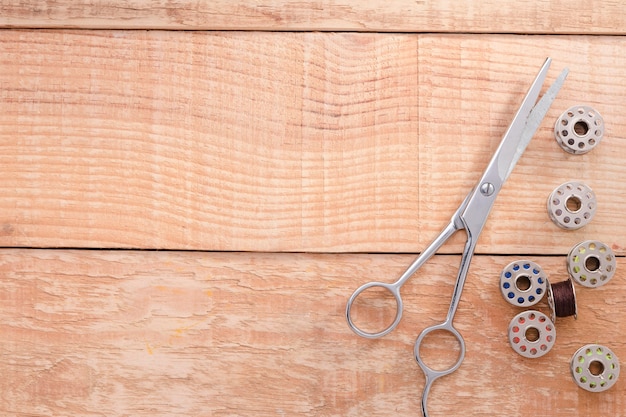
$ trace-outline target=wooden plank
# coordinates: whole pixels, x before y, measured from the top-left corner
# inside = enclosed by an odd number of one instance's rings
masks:
[[[436,255],[403,290],[405,314],[398,329],[380,341],[358,338],[347,327],[344,316],[346,297],[366,279],[394,280],[413,258],[406,255],[333,255],[110,251],[22,250],[0,250],[0,333],[0,413],[14,416],[93,415],[216,415],[388,416],[391,409],[397,416],[419,415],[419,394],[425,381],[413,358],[413,345],[417,332],[445,316],[459,256]],[[544,358],[531,360],[520,357],[508,347],[506,335],[509,320],[520,311],[503,300],[496,283],[501,269],[515,257],[479,256],[474,260],[455,322],[466,341],[467,355],[460,370],[434,384],[430,399],[431,415],[493,414],[493,409],[506,416],[562,416],[619,415],[626,407],[626,385],[622,377],[614,388],[601,394],[588,393],[575,386],[568,368],[571,355],[583,344],[594,342],[609,346],[623,360],[626,356],[625,330],[626,310],[624,269],[618,266],[616,278],[605,286],[595,290],[578,287],[579,319],[558,318],[556,345]],[[454,354],[454,345],[444,337],[430,340],[424,351],[437,367]],[[563,257],[537,257],[538,261],[555,282],[565,278]],[[372,306],[360,311],[370,318],[382,317]],[[536,308],[548,311],[544,300]]]
[[[610,37],[436,36],[419,37],[420,85],[420,219],[422,238],[434,235],[480,176],[546,56],[554,58],[546,84],[546,88],[566,66],[571,71],[562,90],[499,196],[481,239],[478,251],[493,253],[542,253],[564,254],[579,241],[590,239],[600,240],[612,246],[617,253],[623,254],[626,247],[626,215],[623,209],[626,205],[626,184],[619,179],[626,177],[624,158],[626,154],[626,116],[622,105],[626,100],[626,83],[622,70],[626,65],[626,52],[624,38]],[[570,107],[585,103],[596,109],[604,118],[606,130],[603,140],[597,148],[585,155],[572,155],[563,151],[554,140],[554,124],[559,116]],[[549,218],[546,207],[548,196],[560,184],[574,180],[584,182],[593,189],[597,197],[598,211],[590,224],[576,231],[566,231],[555,226]],[[461,252],[461,238],[445,251]]]
[[[369,250],[375,240],[382,250],[398,250],[416,242],[417,210],[417,40],[415,36],[370,34],[126,32],[68,31],[1,31],[0,174],[5,180],[0,190],[0,246],[122,247],[227,250]]]
[[[277,0],[258,2],[222,0],[205,1],[185,0],[150,1],[146,0],[104,0],[94,1],[46,0],[34,4],[16,0],[3,1],[0,26],[15,28],[69,28],[211,30],[300,30],[406,32],[522,33],[565,34],[625,34],[626,16],[622,3],[610,0],[589,1],[575,0],[564,3],[558,0],[542,0],[528,5],[512,0],[497,1],[489,0],[465,1],[421,1],[405,0],[383,1],[333,0],[311,1]]]
[[[498,200],[478,248],[481,253],[564,254],[581,239],[603,240],[622,256],[626,251],[626,186],[619,179],[625,177],[626,117],[620,106],[626,101],[626,87],[621,70],[626,63],[624,40],[619,37],[552,37],[289,33],[226,33],[38,31],[2,31],[0,125],[1,155],[0,246],[114,247],[213,250],[415,252],[422,250],[443,225],[478,178],[546,54],[555,58],[549,81],[566,65],[572,70],[567,83]],[[575,156],[564,153],[553,140],[552,124],[565,109],[580,102],[592,105],[603,115],[607,126],[604,142],[590,154]],[[573,178],[588,183],[598,195],[598,213],[590,226],[568,233],[551,224],[544,205],[549,194],[558,185]],[[460,253],[460,239],[443,250]]]

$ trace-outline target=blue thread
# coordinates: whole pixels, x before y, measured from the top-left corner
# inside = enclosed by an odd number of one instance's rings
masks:
[[[532,296],[529,296],[528,300],[530,301],[528,302],[533,302],[535,299],[535,297],[531,295]]]
[[[533,273],[535,274],[539,274],[540,271],[537,269],[533,269]]]
[[[523,297],[519,297],[518,300],[517,300],[519,304],[525,303],[523,302],[525,301]]]
[[[510,271],[509,273],[508,271],[504,274],[505,278],[511,278],[512,275]]]
[[[507,295],[509,299],[515,298],[513,297],[515,296],[513,292],[509,292]]]
[[[544,280],[543,282],[543,278],[538,278],[537,281],[539,284],[543,284]]]
[[[503,284],[503,288],[508,289],[510,288],[510,283],[506,282]]]
[[[515,271],[519,270],[520,266],[519,268],[519,264],[518,266],[517,264],[513,266],[513,270]]]
[[[525,264],[523,265],[524,269],[529,269],[530,268],[530,264]]]
[[[543,294],[542,293],[542,289],[540,288],[539,287],[536,291],[537,295]]]

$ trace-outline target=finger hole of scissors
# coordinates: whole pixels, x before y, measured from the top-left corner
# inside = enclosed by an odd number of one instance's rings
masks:
[[[394,285],[380,282],[370,282],[357,289],[352,295],[348,301],[346,311],[346,315],[349,326],[354,332],[360,336],[368,338],[376,338],[384,336],[393,330],[400,321],[402,313],[402,302],[398,287]]]
[[[433,326],[426,329],[421,333],[415,343],[414,350],[415,358],[427,377],[431,378],[437,378],[453,372],[458,369],[464,359],[465,351],[465,346],[463,338],[457,330],[451,326],[444,324],[443,325]]]

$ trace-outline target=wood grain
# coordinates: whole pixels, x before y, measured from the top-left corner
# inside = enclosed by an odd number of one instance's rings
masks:
[[[49,32],[7,31],[0,33],[2,53],[0,130],[2,150],[1,222],[4,226],[0,245],[9,246],[123,247],[228,250],[366,250],[372,241],[387,242],[390,250],[398,241],[415,242],[417,194],[417,38],[408,35],[187,33],[179,32]]]
[[[409,255],[330,255],[112,251],[22,250],[0,250],[0,324],[0,414],[18,416],[80,415],[85,416],[246,415],[369,416],[414,416],[419,413],[419,394],[425,381],[412,356],[414,340],[420,330],[445,316],[459,256],[437,255],[403,290],[405,313],[399,328],[382,340],[368,340],[357,337],[347,327],[344,316],[346,298],[357,286],[369,279],[391,281],[412,261]],[[621,381],[606,393],[594,394],[581,390],[572,382],[568,367],[571,355],[583,344],[595,342],[610,346],[621,359],[625,358],[626,288],[623,267],[609,284],[596,290],[578,288],[579,319],[566,318],[557,320],[557,343],[542,359],[523,359],[512,351],[505,340],[508,322],[520,311],[504,302],[497,287],[498,273],[515,257],[479,256],[474,260],[455,323],[467,342],[467,357],[458,372],[435,383],[430,398],[431,415],[493,414],[513,416],[558,416],[619,415],[626,407],[626,385]],[[429,341],[423,351],[437,367],[454,355],[455,343],[439,337]],[[563,257],[535,257],[555,282],[564,278]],[[374,320],[382,315],[369,304],[361,313]],[[544,301],[537,308],[548,311]]]
[[[242,33],[90,31],[1,31],[0,174],[4,179],[0,191],[1,246],[182,249],[254,251],[419,252],[433,238],[480,175],[546,54],[555,58],[549,81],[565,66],[571,67],[569,79],[499,198],[477,249],[483,253],[565,254],[578,241],[591,238],[605,241],[621,256],[626,249],[626,185],[617,179],[626,176],[622,157],[626,152],[626,116],[619,106],[626,101],[626,84],[621,70],[626,64],[626,50],[622,37],[555,37],[293,33]],[[604,116],[607,128],[603,143],[590,154],[575,156],[564,153],[553,139],[552,124],[565,109],[580,102],[592,105]],[[592,224],[576,232],[564,232],[551,223],[544,208],[548,194],[560,184],[575,179],[588,183],[597,193],[599,209]],[[461,251],[460,239],[443,250],[453,254]]]
[[[152,1],[146,0],[84,0],[79,2],[68,0],[47,0],[34,3],[15,0],[4,0],[0,15],[0,27],[16,28],[157,29],[182,30],[303,30],[401,32],[525,33],[562,34],[626,34],[626,15],[622,3],[610,0],[589,1],[575,0],[564,2],[557,0],[542,0],[522,5],[516,0],[434,1],[394,0],[390,1],[329,0],[315,1],[274,0],[261,2],[218,0],[209,1],[183,0]]]
[[[625,39],[626,30],[625,7],[614,1],[444,1],[271,0],[266,2],[165,0],[7,1],[0,6],[0,29],[0,43],[0,248],[0,415],[15,416],[418,416],[424,378],[413,357],[413,343],[421,330],[446,316],[463,236],[446,246],[403,288],[404,316],[397,330],[380,340],[365,340],[352,333],[345,322],[345,304],[352,291],[367,280],[394,281],[414,258],[389,252],[419,252],[434,237],[480,175],[542,61],[549,55],[554,59],[548,83],[567,65],[569,79],[498,199],[478,246],[455,321],[468,346],[464,363],[457,372],[435,383],[428,402],[431,416],[485,415],[557,417],[618,416],[626,410],[626,376],[604,394],[590,394],[574,385],[568,365],[574,351],[586,343],[605,344],[626,359],[626,273],[620,265],[626,254],[626,177]],[[555,283],[566,278],[564,253],[584,238],[603,240],[620,255],[615,279],[600,289],[577,288],[579,319],[558,319],[556,347],[542,359],[522,359],[507,344],[506,328],[518,310],[503,301],[497,283],[500,270],[511,261],[525,257],[540,263]],[[574,104],[590,104],[604,116],[607,130],[602,144],[590,154],[575,157],[560,150],[553,139],[552,124],[563,111]],[[546,196],[558,185],[573,178],[588,183],[598,195],[598,213],[592,224],[576,232],[564,232],[551,223],[545,211]],[[356,305],[356,321],[378,328],[393,317],[391,297],[370,291]],[[439,368],[454,361],[459,347],[447,334],[428,337],[422,351],[430,365]],[[519,36],[510,34],[572,34],[577,36]],[[545,300],[535,308],[549,312]]]

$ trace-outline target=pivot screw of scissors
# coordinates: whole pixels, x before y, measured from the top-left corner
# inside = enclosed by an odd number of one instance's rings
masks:
[[[483,195],[489,197],[487,196],[491,196],[494,193],[495,189],[494,185],[492,183],[486,182],[480,186],[480,190]]]

